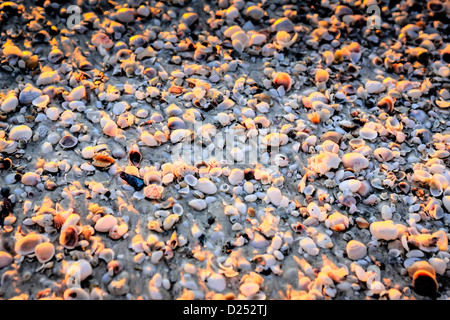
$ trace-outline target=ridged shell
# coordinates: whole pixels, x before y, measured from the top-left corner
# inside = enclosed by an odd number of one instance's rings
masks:
[[[15,141],[23,140],[27,140],[31,139],[32,135],[32,131],[31,128],[26,125],[19,125],[12,128],[9,134],[9,139]]]

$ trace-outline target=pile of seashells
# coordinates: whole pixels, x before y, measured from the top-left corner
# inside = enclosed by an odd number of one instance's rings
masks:
[[[5,299],[122,299],[200,299],[287,299],[382,300],[449,299],[450,147],[450,5],[448,1],[323,1],[166,0],[88,1],[27,0],[1,2],[0,93],[0,298]],[[193,159],[178,156],[186,147],[202,157]]]

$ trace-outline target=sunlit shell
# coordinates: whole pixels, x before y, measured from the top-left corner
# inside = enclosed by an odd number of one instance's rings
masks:
[[[146,198],[158,200],[162,198],[164,187],[159,185],[153,184],[149,185],[144,188],[144,194]]]
[[[110,214],[106,215],[97,220],[96,223],[94,227],[95,230],[99,232],[109,232],[110,229],[114,227],[118,223],[117,218],[112,215],[108,215]]]
[[[326,83],[329,79],[329,74],[326,70],[322,69],[318,69],[315,75],[315,80],[316,84],[321,83]]]
[[[0,269],[5,267],[11,264],[14,260],[11,254],[7,252],[3,251],[0,251]]]
[[[25,185],[32,186],[37,185],[41,180],[40,176],[36,173],[32,172],[27,172],[22,176],[21,181],[21,183]]]
[[[98,154],[92,159],[94,160],[92,163],[93,165],[97,167],[104,168],[108,167],[114,163],[115,161],[115,160],[107,155],[103,154]]]
[[[43,85],[47,85],[59,82],[60,81],[60,77],[57,71],[48,71],[41,73],[37,80],[36,81],[36,85],[40,86]]]
[[[36,257],[40,263],[44,263],[50,261],[53,257],[55,253],[55,248],[53,244],[49,242],[43,242],[45,243],[41,243],[36,246],[35,251]]]
[[[345,168],[351,168],[355,170],[355,171],[359,171],[368,167],[369,165],[369,161],[362,154],[354,152],[353,152],[345,154],[342,158],[342,161]]]
[[[384,162],[392,160],[394,157],[394,156],[393,152],[389,149],[384,147],[381,147],[374,150],[374,157],[380,162]]]
[[[17,241],[15,245],[15,252],[20,255],[26,255],[34,253],[35,251],[36,246],[43,242],[43,240],[41,236],[37,234],[32,233],[25,236]]]
[[[273,79],[274,86],[275,85],[278,89],[278,87],[283,86],[286,92],[290,89],[292,85],[292,81],[290,75],[287,73],[283,72],[279,72],[277,73],[276,73]]]
[[[9,133],[9,139],[14,141],[25,140],[30,140],[31,138],[33,133],[30,127],[26,125],[17,125],[19,126],[14,126]]]
[[[382,110],[390,114],[391,114],[394,108],[394,99],[390,96],[386,96],[379,100],[379,101],[377,104],[378,107]]]
[[[32,101],[32,104],[37,107],[43,109],[49,104],[50,100],[50,99],[48,95],[41,95]]]
[[[72,249],[76,247],[78,244],[78,231],[76,227],[74,226],[70,226],[60,232],[59,243],[68,249]]]
[[[155,184],[159,186],[162,185],[162,177],[160,172],[156,171],[150,171],[145,174],[143,179],[145,183],[146,184],[148,185]]]
[[[5,98],[2,102],[0,108],[2,111],[7,113],[10,112],[14,111],[17,107],[19,103],[19,102],[18,98],[14,95],[9,95],[5,97]]]

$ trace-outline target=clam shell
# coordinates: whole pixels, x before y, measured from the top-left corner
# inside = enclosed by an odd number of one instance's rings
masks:
[[[42,94],[42,90],[41,90],[30,85],[28,85],[20,92],[19,96],[19,100],[21,104],[27,105],[31,104],[33,100],[37,98]]]
[[[14,95],[8,95],[3,101],[0,107],[1,110],[6,113],[14,111],[17,107],[19,103],[19,102],[18,98]]]
[[[207,178],[200,178],[194,187],[195,189],[200,191],[205,194],[215,194],[217,191],[217,187],[212,181]]]
[[[35,252],[37,260],[41,263],[45,263],[51,260],[53,257],[55,253],[55,248],[53,244],[49,242],[45,242],[38,244],[35,248]]]
[[[32,132],[31,128],[26,125],[20,125],[13,127],[10,131],[9,135],[9,139],[15,141],[23,140],[27,140],[27,141],[31,139],[33,133]]]
[[[23,255],[28,255],[34,253],[35,251],[36,246],[43,242],[42,236],[33,233],[25,236],[17,241],[15,245],[15,252],[20,255],[25,256]]]
[[[75,147],[78,143],[78,139],[72,135],[71,134],[67,134],[62,138],[60,139],[59,143],[61,147],[65,149],[69,149]]]
[[[112,215],[106,215],[97,220],[97,221],[94,227],[95,230],[99,232],[110,232],[108,231],[114,227],[114,226],[118,224],[117,218]]]
[[[0,251],[0,268],[3,268],[11,264],[12,263],[14,259],[13,259],[12,255],[7,252],[3,251]]]
[[[59,82],[61,80],[59,75],[57,71],[47,71],[42,73],[41,73],[36,82],[37,85],[39,86],[43,85],[43,86]]]

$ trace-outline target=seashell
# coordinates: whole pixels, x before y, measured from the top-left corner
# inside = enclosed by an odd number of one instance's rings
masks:
[[[213,273],[206,279],[206,283],[209,288],[217,292],[221,292],[225,290],[227,285],[226,278],[222,275],[218,273]]]
[[[141,153],[137,150],[133,150],[132,148],[129,153],[129,159],[132,164],[137,167],[140,163],[142,161],[142,157]]]
[[[28,85],[20,92],[19,96],[19,100],[21,104],[28,105],[32,103],[32,101],[42,95],[42,90],[39,89],[32,86],[32,85]]]
[[[99,232],[109,232],[111,228],[112,228],[118,224],[117,218],[110,214],[106,215],[97,220],[95,224],[94,229]]]
[[[275,37],[275,41],[278,48],[282,49],[290,47],[293,43],[294,44],[298,37],[298,35],[296,32],[294,36],[291,36],[288,32],[284,31],[278,31]]]
[[[164,191],[164,187],[159,185],[151,184],[144,188],[144,194],[146,198],[158,200],[162,198],[162,195]]]
[[[140,140],[146,145],[151,147],[159,145],[158,144],[158,142],[152,134],[146,131],[143,131],[140,136]]]
[[[385,96],[379,100],[377,104],[378,108],[379,108],[389,114],[393,114],[392,113],[394,109],[394,99],[390,96]]]
[[[294,28],[295,27],[293,23],[289,18],[285,17],[277,19],[272,25],[271,28],[272,30],[277,32],[282,31],[291,32]]]
[[[236,185],[243,181],[245,177],[244,172],[243,170],[237,168],[233,168],[235,169],[232,169],[228,177],[228,180],[231,185]]]
[[[12,256],[12,255],[7,252],[4,251],[0,251],[0,269],[5,267],[11,264],[14,260]]]
[[[348,190],[352,192],[352,193],[356,192],[360,189],[362,182],[356,179],[348,179],[350,180],[345,180],[340,183],[339,185],[339,189],[343,192]]]
[[[67,97],[66,100],[70,102],[75,101],[79,101],[86,97],[86,88],[82,85],[72,89],[70,93]]]
[[[62,214],[56,214],[53,218],[53,224],[54,228],[58,230],[62,227],[65,222],[66,219],[65,218]]]
[[[386,85],[380,81],[368,80],[365,85],[365,89],[369,94],[380,93],[386,90]]]
[[[15,245],[15,252],[18,254],[23,256],[31,254],[35,252],[35,250],[36,246],[43,242],[43,240],[41,236],[37,234],[31,233],[18,240]]]
[[[175,214],[171,214],[165,218],[163,222],[163,226],[164,230],[170,230],[173,226],[175,223],[179,221],[179,216]]]
[[[172,131],[170,135],[170,139],[173,144],[177,143],[183,140],[187,137],[191,135],[191,131],[186,129],[177,129],[173,131]]]
[[[187,128],[186,124],[182,119],[178,117],[173,116],[169,118],[168,123],[167,125],[170,130],[185,129]]]
[[[126,223],[122,223],[112,227],[109,231],[109,236],[110,238],[115,240],[119,239],[127,233],[129,229],[128,230],[128,226]]]
[[[61,50],[57,48],[53,48],[50,52],[47,57],[47,59],[50,63],[55,64],[59,63],[64,57],[64,54]]]
[[[188,185],[193,187],[197,185],[198,181],[198,180],[195,176],[191,174],[188,174],[184,176],[184,180]],[[215,185],[214,186],[215,188]]]
[[[250,6],[246,9],[245,14],[248,17],[256,21],[258,21],[262,19],[265,15],[265,11],[259,6],[255,5],[251,6]]]
[[[41,95],[32,101],[32,104],[37,107],[42,109],[46,108],[48,104],[50,101],[50,99],[48,95]]]
[[[69,288],[64,291],[63,296],[64,300],[89,300],[90,297],[88,292],[82,288],[80,287],[72,287],[74,288]]]
[[[436,273],[433,267],[426,261],[417,261],[412,264],[408,269],[408,273],[411,278],[412,276],[413,289],[417,294],[431,297],[435,297],[439,288],[439,286],[436,280]]]
[[[57,121],[59,117],[60,113],[59,109],[56,107],[45,108],[45,113],[48,118],[53,121]]]
[[[281,203],[282,199],[282,195],[281,190],[275,187],[270,187],[267,191],[267,197],[270,202],[276,206],[279,206]]]
[[[287,143],[289,139],[287,135],[286,134],[278,133],[271,133],[269,134],[263,138],[262,143],[267,146],[276,147],[278,146],[287,144]]]
[[[112,158],[104,154],[97,154],[93,159],[92,165],[93,165],[96,167],[102,168],[106,168],[114,164],[115,160]]]
[[[351,153],[344,154],[342,158],[342,161],[345,168],[351,168],[357,172],[368,167],[369,166],[369,162],[362,154],[355,152],[349,152]]]
[[[148,185],[155,184],[159,186],[162,185],[162,177],[160,172],[156,171],[150,171],[145,174],[143,179],[145,183],[146,184]]]
[[[72,135],[71,134],[67,134],[67,135],[60,139],[59,143],[61,147],[65,149],[69,149],[74,147],[77,145],[78,141],[78,139]]]
[[[354,240],[350,240],[347,244],[346,249],[347,257],[352,260],[360,260],[364,258],[367,254],[367,247],[362,243],[358,241]]]
[[[14,95],[7,95],[3,101],[0,107],[1,111],[8,113],[9,112],[15,111],[19,103],[19,102],[18,98]]]
[[[78,231],[76,227],[72,225],[61,231],[59,239],[59,243],[68,249],[74,249],[78,244]]]
[[[115,13],[115,17],[119,22],[126,23],[126,24],[134,22],[134,21],[136,17],[136,13],[135,9],[131,8],[121,7]]]
[[[21,183],[25,185],[32,186],[36,185],[41,181],[41,177],[37,174],[33,172],[26,172],[26,173],[22,175],[21,182]]]
[[[198,211],[200,211],[206,209],[207,205],[206,201],[202,199],[196,199],[189,201],[188,205],[194,209]]]
[[[290,75],[287,73],[283,72],[280,72],[276,73],[273,79],[273,82],[276,88],[283,86],[285,90],[285,92],[289,91],[292,85],[292,81]]]
[[[383,221],[377,221],[373,222],[370,226],[370,232],[375,239],[380,240],[395,240],[398,236],[399,233],[397,227],[392,220],[387,220]]]
[[[10,130],[9,135],[9,139],[14,141],[25,140],[27,141],[31,139],[32,135],[32,131],[31,128],[26,125],[17,125],[19,126],[15,126]]]
[[[386,162],[392,160],[394,157],[393,152],[389,149],[384,147],[380,147],[380,148],[375,149],[374,153],[374,157],[380,162]]]
[[[45,242],[38,244],[35,248],[35,253],[37,260],[41,263],[45,263],[51,260],[53,257],[55,253],[55,248],[53,244],[49,242]]]
[[[184,13],[180,20],[183,23],[187,26],[189,27],[193,25],[198,19],[198,14],[194,12],[188,12]]]
[[[308,97],[304,97],[302,98],[302,102],[305,108],[311,108],[316,101],[318,101],[324,103],[328,103],[328,99],[323,93],[319,92],[312,92]]]
[[[116,123],[112,120],[107,120],[103,127],[103,133],[111,137],[114,137],[118,135],[119,131],[119,129]]]
[[[364,126],[364,127],[360,129],[359,134],[362,139],[372,140],[376,138],[378,136],[378,132],[372,128],[368,127],[369,126]]]
[[[443,192],[443,188],[439,180],[432,179],[430,182],[429,186],[430,188],[430,194],[435,197],[437,197],[441,196]]]
[[[47,71],[41,73],[36,81],[36,83],[38,86],[45,85],[43,86],[48,85],[59,82],[61,79],[57,71]]]
[[[444,11],[446,7],[445,7],[443,2],[438,0],[431,0],[427,2],[427,10],[428,10],[433,13],[440,13]]]
[[[317,84],[326,83],[329,79],[329,75],[327,71],[323,69],[319,69],[316,71],[315,78],[315,83]]]

